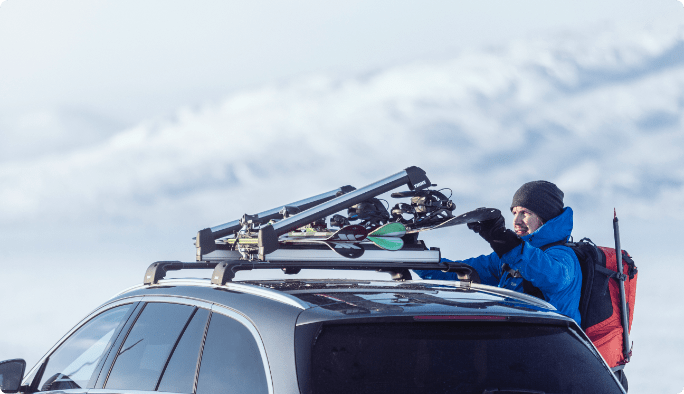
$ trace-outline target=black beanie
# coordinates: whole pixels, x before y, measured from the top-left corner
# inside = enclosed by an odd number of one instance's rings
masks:
[[[520,206],[529,209],[540,217],[544,223],[562,213],[564,205],[563,201],[564,193],[554,184],[550,182],[540,180],[526,183],[519,188],[514,195],[511,206],[511,210],[515,207]]]

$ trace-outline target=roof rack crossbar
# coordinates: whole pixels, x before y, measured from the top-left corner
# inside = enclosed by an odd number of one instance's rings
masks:
[[[281,269],[287,274],[296,274],[302,269],[327,269],[350,270],[369,270],[389,273],[393,280],[412,280],[410,269],[431,270],[438,270],[457,273],[459,281],[480,283],[479,275],[471,266],[458,262],[421,263],[379,262],[360,262],[300,261],[256,262],[244,260],[227,260],[215,262],[196,262],[188,263],[177,261],[162,261],[151,264],[145,272],[144,285],[157,284],[159,280],[163,279],[168,271],[187,269],[212,269],[211,282],[217,285],[223,285],[233,280],[237,271],[260,269]]]
[[[218,264],[215,262],[197,262],[189,263],[177,261],[160,261],[153,263],[147,268],[144,279],[144,285],[157,284],[159,280],[163,279],[168,271],[175,271],[185,269],[213,269]]]

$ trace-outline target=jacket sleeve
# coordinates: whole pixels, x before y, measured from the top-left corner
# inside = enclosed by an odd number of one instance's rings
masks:
[[[521,275],[544,293],[558,293],[571,286],[581,274],[579,271],[579,263],[575,254],[571,249],[564,246],[560,246],[552,247],[544,251],[538,248],[532,246],[527,242],[524,243],[505,254],[502,258],[502,262],[506,263],[513,269],[519,271]]]
[[[546,300],[556,307],[560,312],[574,319],[580,324],[581,320],[578,308],[581,290],[582,274],[577,257],[571,248],[563,246],[554,246],[544,251],[538,248],[531,246],[528,242],[524,242],[503,256],[502,261],[508,264],[511,268],[519,271],[522,276],[542,291]]]
[[[462,260],[462,262],[471,266],[477,271],[483,284],[486,284],[496,286],[499,284],[500,276],[500,260],[496,254],[494,253],[488,255],[482,255],[478,257]],[[456,273],[433,270],[413,270],[417,275],[423,279],[444,280],[458,280]],[[451,262],[452,260],[442,258],[442,261],[446,261]]]

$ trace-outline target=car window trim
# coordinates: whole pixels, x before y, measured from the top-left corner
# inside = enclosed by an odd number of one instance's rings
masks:
[[[176,350],[188,327],[194,318],[199,308],[195,306],[185,324],[177,338],[167,358],[159,376],[155,385],[154,391],[157,391],[166,372],[168,366]],[[195,364],[195,375],[194,379],[196,382],[197,370],[197,361]],[[206,329],[207,325],[205,321],[205,325],[204,329],[206,334]]]
[[[140,315],[146,304],[141,301],[136,304],[134,309],[128,317],[124,326],[118,334],[116,340],[108,351],[107,356],[97,377],[94,384],[89,386],[93,388],[102,388],[102,387],[108,378],[112,368],[114,361],[118,355],[118,352],[125,341],[131,328]]]
[[[40,381],[42,373],[37,373],[30,382],[26,383],[26,379],[43,366],[43,365],[55,351],[77,331],[87,323],[98,315],[116,307],[128,304],[134,304],[138,302],[142,299],[142,296],[134,296],[122,299],[121,299],[102,305],[90,313],[80,321],[73,327],[54,345],[39,360],[25,375],[22,385],[26,385],[32,387],[33,383],[37,384],[36,380]],[[120,324],[113,336],[118,335],[122,328]],[[134,306],[124,320],[124,321],[130,318],[130,314],[135,308]],[[94,373],[99,372],[98,368],[96,367]],[[107,353],[111,347],[111,346],[104,351]],[[92,380],[92,377],[88,384],[89,388]],[[106,357],[105,355],[100,361]]]

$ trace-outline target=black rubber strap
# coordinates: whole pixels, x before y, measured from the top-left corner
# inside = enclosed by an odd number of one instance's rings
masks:
[[[617,272],[604,267],[598,264],[595,265],[595,270],[609,277],[616,278],[614,279],[624,281],[627,279],[627,275],[620,273]]]

